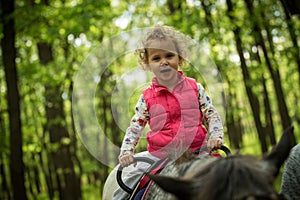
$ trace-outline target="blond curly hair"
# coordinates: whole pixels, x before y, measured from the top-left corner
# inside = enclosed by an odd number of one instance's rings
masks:
[[[172,26],[155,25],[147,31],[145,35],[139,42],[138,47],[135,51],[135,55],[137,55],[139,64],[140,64],[143,69],[146,69],[146,66],[148,62],[148,56],[147,47],[149,47],[151,42],[153,42],[153,40],[163,40],[170,39],[174,44],[177,52],[176,52],[183,61],[186,60],[187,47],[188,42],[190,39],[189,37],[171,27]]]

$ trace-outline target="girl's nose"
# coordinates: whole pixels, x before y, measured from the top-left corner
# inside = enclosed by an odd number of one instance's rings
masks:
[[[163,58],[161,61],[160,65],[163,66],[168,65],[168,61],[167,60]]]

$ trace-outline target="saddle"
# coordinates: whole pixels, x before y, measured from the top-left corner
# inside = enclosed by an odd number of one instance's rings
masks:
[[[164,167],[169,161],[169,159],[167,158],[156,161],[154,164],[153,164],[141,178],[140,180],[135,187],[131,196],[129,199],[130,200],[142,200],[147,190],[150,180],[148,176],[146,176],[147,173],[154,174],[159,174]]]

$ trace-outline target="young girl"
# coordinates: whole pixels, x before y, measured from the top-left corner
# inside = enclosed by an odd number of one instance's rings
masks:
[[[141,42],[142,47],[136,50],[139,62],[146,70],[150,70],[154,75],[151,85],[143,91],[137,103],[135,110],[135,114],[132,118],[123,141],[119,158],[119,164],[124,167],[134,163],[134,151],[137,144],[147,123],[149,124],[150,130],[146,136],[148,144],[147,151],[142,155],[155,161],[163,158],[170,157],[176,158],[182,154],[186,150],[196,151],[201,147],[206,146],[210,149],[220,148],[223,141],[223,128],[220,116],[212,104],[210,99],[202,85],[191,78],[185,76],[183,72],[179,70],[179,66],[183,65],[186,51],[187,37],[171,27],[158,25],[150,29]],[[137,165],[137,170],[128,174],[123,181],[129,186],[134,186],[147,165],[142,163]],[[126,199],[129,195],[120,188],[114,194],[114,199]],[[208,138],[206,128],[202,123],[203,118],[208,126]]]

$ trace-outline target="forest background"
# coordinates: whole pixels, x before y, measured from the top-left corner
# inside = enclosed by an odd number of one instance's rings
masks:
[[[269,151],[276,142],[285,128],[294,125],[297,142],[299,138],[300,107],[298,103],[300,84],[300,51],[299,47],[300,35],[300,3],[296,0],[190,0],[183,1],[159,0],[142,1],[99,0],[1,0],[1,23],[0,108],[0,199],[90,199],[101,199],[102,190],[105,180],[116,160],[125,130],[134,111],[134,105],[142,88],[150,80],[138,70],[137,60],[127,46],[137,29],[160,24],[172,26],[189,36],[200,45],[199,58],[209,64],[205,67],[189,65],[183,69],[187,75],[193,77],[207,86],[223,116],[226,143],[232,150],[259,156]],[[142,138],[137,151],[145,150],[145,138]],[[214,96],[214,86],[221,86],[221,90]],[[209,73],[214,84],[207,77]]]

